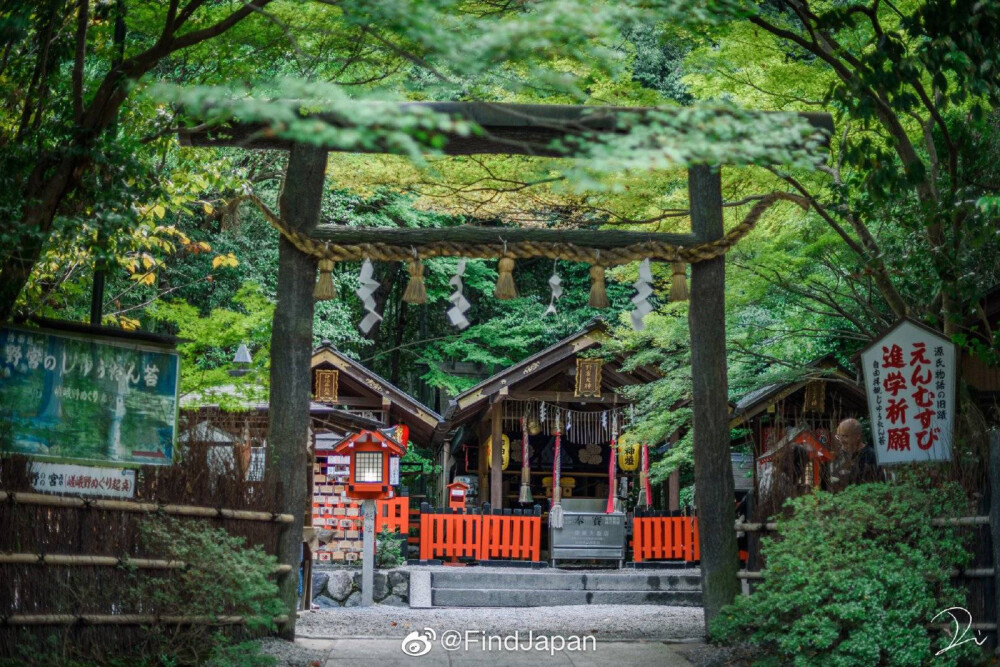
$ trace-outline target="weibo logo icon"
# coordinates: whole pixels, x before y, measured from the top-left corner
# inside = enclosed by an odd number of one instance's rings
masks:
[[[430,628],[425,628],[423,632],[413,631],[403,638],[401,648],[402,652],[407,655],[413,657],[418,657],[428,654],[432,647],[432,643],[436,638],[436,632]]]

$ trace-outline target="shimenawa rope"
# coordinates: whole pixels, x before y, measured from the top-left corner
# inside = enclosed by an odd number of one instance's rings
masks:
[[[777,201],[791,201],[808,210],[808,201],[800,196],[784,192],[771,192],[755,203],[744,220],[719,239],[690,246],[674,245],[658,242],[646,242],[610,249],[586,248],[567,243],[531,242],[466,243],[443,241],[427,244],[416,250],[412,247],[379,243],[340,245],[315,239],[291,229],[259,198],[251,194],[240,197],[257,206],[269,222],[300,251],[321,260],[337,262],[361,260],[367,258],[374,261],[409,261],[430,257],[453,256],[473,258],[491,258],[500,257],[515,259],[542,257],[605,266],[618,265],[649,258],[656,261],[694,263],[719,257],[752,231],[764,212]]]

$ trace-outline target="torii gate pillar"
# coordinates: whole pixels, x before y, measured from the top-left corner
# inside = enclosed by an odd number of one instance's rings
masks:
[[[734,486],[730,453],[727,364],[725,329],[725,255],[692,264],[689,309],[693,395],[694,467],[699,524],[703,602],[706,625],[740,592],[737,578],[738,556],[735,531]],[[688,176],[692,231],[700,243],[723,237],[721,178],[719,170],[703,165],[689,167]]]
[[[303,508],[308,508],[306,482],[308,459],[310,387],[314,306],[313,289],[316,272],[316,259],[297,250],[286,238],[282,237],[279,243],[279,258],[276,306],[272,324],[268,439],[269,447],[268,465],[275,468],[281,488],[281,509],[292,513],[296,519],[281,532],[278,548],[278,562],[293,565],[290,573],[279,575],[280,594],[290,621],[278,630],[283,639],[294,640],[299,565],[302,556]],[[327,158],[327,150],[297,143],[289,152],[285,179],[280,197],[281,218],[299,231],[309,234],[319,222]]]

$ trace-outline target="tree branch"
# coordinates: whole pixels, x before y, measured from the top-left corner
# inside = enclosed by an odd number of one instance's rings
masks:
[[[83,88],[84,70],[89,13],[89,0],[78,0],[75,59],[72,74],[72,80],[74,120],[78,125],[82,121],[84,104],[83,99],[84,95]]]
[[[189,47],[222,34],[253,13],[270,4],[273,0],[251,0],[224,19],[206,28],[179,35],[171,43],[168,52],[171,53]],[[201,4],[204,0],[192,0],[191,5]],[[188,8],[186,7],[181,16]]]
[[[841,80],[866,94],[874,103],[875,113],[894,141],[893,145],[905,168],[922,163],[898,117],[889,104],[883,91],[879,91],[859,82],[857,75],[848,68],[848,63],[858,70],[863,69],[860,62],[855,59],[827,35],[821,35],[823,43],[817,40],[807,19],[797,11],[797,15],[813,37],[812,42],[794,32],[780,28],[757,15],[750,16],[749,21],[776,36],[791,41],[830,65]],[[923,202],[932,201],[933,197],[926,178],[917,187],[918,195]],[[835,50],[849,59],[846,65],[834,52]]]
[[[34,102],[41,98],[37,88],[43,84],[49,57],[50,47],[55,29],[58,2],[51,0],[50,5],[50,11],[47,17],[44,29],[40,31],[39,38],[38,53],[30,82],[24,100],[21,117],[15,137],[15,141],[20,142],[29,127],[32,114],[35,110]]]
[[[171,0],[171,7],[164,28],[164,35],[168,38],[176,32],[183,24],[187,22],[196,10],[205,3],[205,0],[191,0],[177,15],[177,8],[179,0]]]
[[[949,174],[952,193],[957,189],[957,149],[952,140],[946,124],[933,101],[930,98],[919,80],[911,81],[911,83],[942,134],[948,154]],[[933,140],[932,136],[928,136],[926,140],[929,144],[933,145]]]
[[[842,226],[836,222],[823,205],[792,176],[779,173],[772,168],[768,169],[785,180],[808,199],[816,212],[845,242],[851,249],[870,266],[880,292],[897,317],[904,317],[910,309],[894,285],[882,260],[881,250],[867,227],[854,216],[849,214],[844,216],[861,239],[861,244],[850,237]]]

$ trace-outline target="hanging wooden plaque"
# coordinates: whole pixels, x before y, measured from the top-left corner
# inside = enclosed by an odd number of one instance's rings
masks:
[[[603,360],[599,359],[577,359],[577,368],[575,388],[575,396],[580,397],[601,397],[601,384]]]
[[[336,370],[330,370],[320,369],[316,371],[314,393],[314,398],[317,402],[328,403],[336,403],[338,400],[338,378],[339,372]]]
[[[803,412],[823,413],[825,409],[825,381],[814,381],[809,383],[805,387]]]

